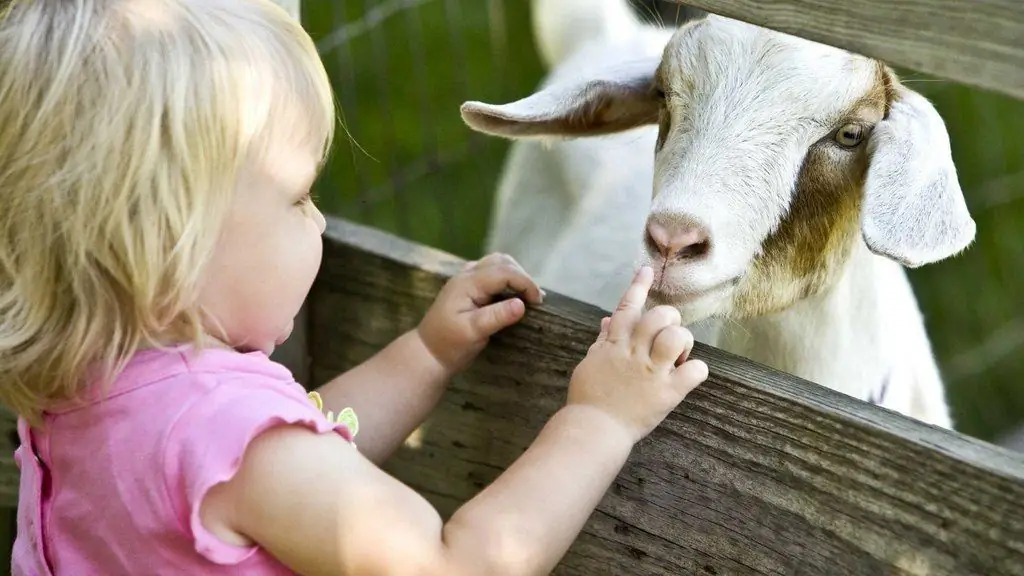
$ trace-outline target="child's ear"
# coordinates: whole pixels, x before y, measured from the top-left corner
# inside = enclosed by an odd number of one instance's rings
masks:
[[[861,227],[866,244],[874,253],[888,257],[908,267],[915,267],[941,260],[964,250],[975,238],[976,225],[968,211],[953,162],[948,134],[942,119],[931,103],[921,95],[898,84],[894,93],[889,116],[874,127],[868,142],[870,161],[865,183]]]
[[[653,79],[661,60],[660,56],[618,63],[587,77],[559,80],[520,100],[502,105],[495,105],[472,101],[464,103],[460,110],[465,123],[475,130],[492,135],[513,139],[557,136],[576,137],[611,133],[658,122],[661,99],[654,88]]]

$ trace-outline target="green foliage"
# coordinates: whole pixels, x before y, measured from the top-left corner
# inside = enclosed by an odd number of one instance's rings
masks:
[[[1019,241],[1024,216],[1024,101],[914,73],[902,72],[907,84],[931,99],[947,123],[960,180],[970,210],[979,226],[975,244],[959,257],[910,272],[943,373],[959,431],[988,440],[1024,419],[1024,364],[1019,353],[1024,347],[1024,300],[1014,294],[1021,286],[1021,273],[1024,268],[1024,245]]]
[[[325,210],[467,257],[477,257],[482,246],[498,171],[502,165],[507,142],[474,134],[464,126],[457,109],[467,99],[499,99],[533,90],[542,73],[530,36],[528,2],[436,0],[365,2],[336,2],[305,2],[302,20],[312,36],[322,45],[342,23],[363,22],[367,14],[392,14],[323,55],[334,85],[349,136],[341,131],[331,161],[318,187],[318,201]],[[389,13],[387,6],[406,6]],[[491,36],[495,33],[507,33],[507,38]]]

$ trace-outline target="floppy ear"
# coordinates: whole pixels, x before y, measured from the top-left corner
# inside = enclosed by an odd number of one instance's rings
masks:
[[[529,96],[508,104],[494,105],[473,101],[464,103],[460,109],[463,120],[472,129],[492,135],[513,139],[552,136],[576,137],[611,133],[658,122],[661,99],[653,83],[653,79],[661,60],[660,56],[621,62],[582,78],[558,79]]]
[[[861,227],[866,244],[872,252],[888,257],[910,268],[935,262],[959,253],[973,241],[977,227],[968,211],[953,162],[949,139],[943,120],[930,102],[920,94],[896,84],[889,116],[877,124],[869,137],[868,150],[870,160],[865,183]]]

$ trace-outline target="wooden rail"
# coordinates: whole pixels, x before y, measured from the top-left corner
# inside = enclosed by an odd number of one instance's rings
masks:
[[[895,66],[904,67],[1024,99],[1024,8],[1019,0],[668,0],[877,58]]]
[[[0,508],[16,508],[20,478],[20,473],[14,462],[13,453],[20,443],[17,436],[16,421],[14,414],[5,408],[0,408]]]
[[[700,344],[693,353],[709,362],[711,376],[634,453],[558,570],[565,574],[979,574],[1024,574],[1024,455],[921,423]],[[495,337],[490,347],[467,373],[456,378],[433,417],[385,467],[430,499],[446,516],[502,472],[530,443],[544,422],[563,402],[569,376],[597,333],[602,311],[552,293],[543,307],[529,310],[525,321]],[[458,258],[361,226],[331,218],[326,235],[324,261],[309,300],[312,373],[314,386],[363,360],[417,322],[444,281],[462,264]]]

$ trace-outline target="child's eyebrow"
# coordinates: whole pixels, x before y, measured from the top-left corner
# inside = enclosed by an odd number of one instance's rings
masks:
[[[305,194],[317,179],[320,173],[319,166],[311,166],[308,170],[304,170],[301,174],[293,178],[287,178],[285,183],[289,186],[290,189],[294,190],[296,195],[300,196]]]
[[[302,188],[304,191],[308,191],[316,181],[320,174],[319,166],[312,169],[302,181]]]

